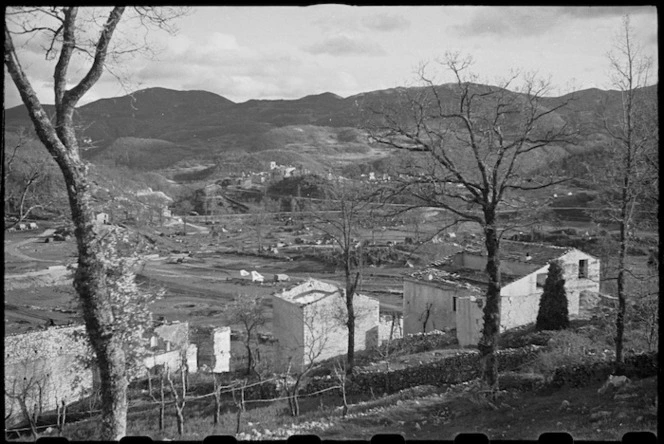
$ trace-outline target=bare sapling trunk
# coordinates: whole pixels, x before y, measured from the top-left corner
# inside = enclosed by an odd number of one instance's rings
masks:
[[[185,368],[183,365],[180,372],[182,392],[181,396],[176,389],[170,374],[170,371],[167,367],[166,373],[173,397],[174,397],[174,404],[176,412],[177,429],[178,435],[182,436],[184,432],[184,419],[183,410],[185,406],[186,398],[186,375]]]
[[[343,405],[342,412],[342,417],[345,418],[348,412],[348,408],[349,408],[347,400],[346,391],[346,386],[347,378],[346,371],[341,363],[337,363],[334,368],[335,374],[340,385],[339,386],[342,396],[342,401]]]
[[[64,429],[66,422],[66,416],[67,406],[65,400],[61,400],[61,401],[57,406],[57,419],[56,424],[58,431],[59,436],[63,436]]]
[[[18,402],[22,412],[26,420],[28,421],[29,427],[34,439],[37,440],[39,436],[36,425],[37,419],[37,408],[35,404],[32,414],[29,410],[26,403],[26,396],[20,396],[16,398]]]
[[[245,410],[244,392],[246,385],[247,380],[242,380],[240,386],[239,395],[236,396],[236,391],[233,387],[232,391],[233,400],[235,404],[237,409],[236,418],[236,434],[240,434],[242,427],[242,415]]]
[[[159,372],[160,388],[159,416],[159,430],[163,432],[165,425],[165,411],[166,407],[165,398],[165,373],[163,368],[160,368]]]
[[[221,390],[220,383],[219,379],[220,375],[216,373],[213,373],[214,399],[215,402],[214,407],[214,412],[213,425],[216,426],[220,423],[221,413]]]

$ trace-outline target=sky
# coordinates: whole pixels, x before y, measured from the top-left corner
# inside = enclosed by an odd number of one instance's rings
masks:
[[[80,103],[85,104],[102,98],[123,96],[133,91],[151,87],[161,87],[179,90],[206,90],[238,103],[253,99],[296,99],[309,95],[330,92],[345,97],[364,92],[417,84],[419,67],[426,63],[426,73],[438,84],[454,80],[440,63],[446,53],[458,52],[473,59],[472,69],[480,83],[497,84],[515,70],[551,80],[552,96],[588,88],[612,89],[608,53],[615,47],[625,13],[629,14],[634,40],[644,55],[652,57],[654,62],[650,84],[657,82],[657,12],[655,7],[431,6],[353,6],[324,4],[311,6],[195,7],[175,22],[177,33],[154,30],[146,33],[128,13],[116,33],[116,42],[125,50],[130,43],[147,41],[153,53],[131,52],[110,62],[111,72],[106,72]],[[38,36],[16,36],[15,41],[19,59],[42,103],[53,104],[53,61],[44,60],[44,41]],[[5,69],[5,109],[20,104],[20,98]],[[69,73],[70,87],[82,77],[87,60],[75,59]],[[84,12],[104,12],[90,9]]]

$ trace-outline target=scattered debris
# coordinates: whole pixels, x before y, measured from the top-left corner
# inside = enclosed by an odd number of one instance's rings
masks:
[[[258,282],[260,283],[264,282],[264,277],[256,271],[255,270],[251,272],[252,283],[253,282]]]

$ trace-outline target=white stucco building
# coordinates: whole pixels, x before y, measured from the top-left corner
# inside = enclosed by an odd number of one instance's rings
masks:
[[[311,279],[296,286],[273,295],[273,337],[278,340],[277,353],[279,360],[276,365],[282,369],[286,369],[290,363],[293,370],[297,371],[312,362],[317,362],[347,353],[348,333],[346,324],[347,314],[345,302],[345,291],[337,285]],[[379,302],[372,298],[356,293],[354,297],[355,325],[355,350],[361,350],[378,344],[379,316]]]
[[[419,271],[404,279],[404,334],[408,334],[436,329],[442,330],[455,329],[461,346],[477,344],[483,325],[482,314],[487,286],[486,265],[486,254],[481,250],[459,252],[437,267]],[[559,260],[562,264],[570,317],[579,314],[579,301],[581,292],[586,291],[598,293],[600,280],[600,260],[577,249],[548,245],[502,240],[501,245],[501,269],[502,283],[500,309],[501,313],[500,332],[536,321],[539,304],[550,261]]]

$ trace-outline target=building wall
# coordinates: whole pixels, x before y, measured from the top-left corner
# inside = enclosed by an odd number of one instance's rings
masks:
[[[185,349],[189,343],[189,324],[186,322],[175,322],[171,324],[164,324],[159,326],[154,329],[154,335],[161,341],[170,343],[170,347],[176,349]]]
[[[304,319],[304,366],[312,361],[316,362],[347,353],[348,336],[347,328],[344,324],[346,317],[345,302],[340,294],[334,294],[316,302],[303,307]],[[361,329],[359,325],[359,315],[356,322],[355,345],[363,339]]]
[[[548,265],[536,270],[523,278],[506,285],[501,290],[501,316],[500,331],[501,331],[536,322],[541,297],[543,289],[537,286],[537,275],[548,273]],[[563,274],[568,302],[568,311],[570,316],[579,314],[579,303],[581,292],[599,293],[600,279],[600,260],[578,250],[573,249],[559,258],[563,265]],[[465,319],[467,309],[464,304],[464,314],[457,314],[457,333],[460,343],[467,345],[472,344],[473,338],[479,338],[482,322],[477,326]],[[588,261],[588,270],[587,277],[579,278],[579,261],[583,259]],[[458,300],[457,309],[461,309]]]
[[[464,347],[478,344],[481,337],[481,333],[483,324],[483,309],[485,300],[483,297],[467,296],[463,296],[458,299],[457,304],[456,320],[457,324],[457,339],[460,346]]]
[[[565,279],[565,287],[568,300],[570,314],[579,315],[579,302],[581,291],[588,291],[598,293],[600,285],[600,260],[578,250],[574,249],[562,256],[563,264],[563,275]],[[588,276],[585,278],[579,278],[579,260],[586,259],[588,262]]]
[[[277,348],[275,364],[279,370],[286,370],[289,360],[291,360],[299,365],[303,362],[303,357],[304,331],[302,310],[300,306],[274,295],[272,298],[273,306],[273,335],[277,341]]]
[[[507,285],[501,289],[501,293],[500,308],[501,312],[500,323],[500,332],[519,326],[527,324],[535,321],[539,310],[539,302],[541,297],[542,291],[535,288],[535,278],[536,274],[532,274]]]
[[[43,411],[54,410],[63,399],[67,404],[88,395],[93,386],[93,371],[78,357],[85,356],[89,353],[87,338],[83,325],[74,327],[52,328],[46,330],[5,337],[4,363],[5,379],[5,413],[13,412],[6,421],[6,426],[11,426],[23,420],[18,404],[12,395],[26,393],[28,409],[40,401],[39,391],[41,386],[41,407]]]
[[[464,253],[463,252],[453,257],[455,266],[463,267],[475,270],[485,270],[487,261],[486,256],[481,256],[476,254]],[[531,263],[504,259],[501,259],[501,272],[512,275],[527,275],[539,267]]]
[[[379,343],[382,344],[387,341],[401,338],[403,337],[403,316],[399,313],[395,313],[391,314],[381,314],[379,317]]]
[[[334,294],[318,301],[304,306],[303,315],[305,320],[304,330],[305,348],[304,365],[309,364],[311,357],[316,362],[346,354],[348,349],[348,330],[346,325],[347,311],[344,298],[339,294]],[[357,293],[353,300],[355,315],[355,326],[354,349],[358,351],[377,346],[378,342],[379,308],[379,301]]]
[[[453,287],[445,288],[434,283],[404,279],[403,320],[403,334],[421,333],[423,329],[423,323],[428,305],[431,304],[431,308],[425,331],[449,329],[456,328],[456,316],[453,307],[453,298],[458,297],[464,294],[461,290]]]
[[[231,342],[231,328],[226,326],[221,327],[209,326],[199,326],[192,329],[191,336],[192,341],[198,346],[198,353],[197,364],[199,368],[207,368],[214,373],[230,372]]]
[[[278,366],[281,370],[287,369],[289,357],[296,372],[307,364],[346,354],[348,343],[348,332],[346,324],[347,314],[345,300],[340,292],[332,294],[310,303],[300,304],[285,299],[294,297],[300,292],[314,289],[324,292],[332,292],[339,289],[335,285],[317,281],[310,281],[305,285],[300,285],[273,297],[273,336],[278,340],[277,355],[280,359]],[[356,316],[354,350],[361,350],[378,345],[379,327],[379,301],[357,293],[354,297],[354,307]]]
[[[529,275],[504,287],[501,291],[501,329],[507,329],[537,321],[536,320],[543,288],[537,286],[537,275],[541,274],[545,276],[548,272],[549,265],[547,265],[536,270]],[[600,270],[600,260],[574,249],[563,255],[558,259],[562,261],[569,315],[578,315],[580,295],[582,291],[599,292]],[[579,262],[582,258],[588,261],[588,277],[579,279]]]

